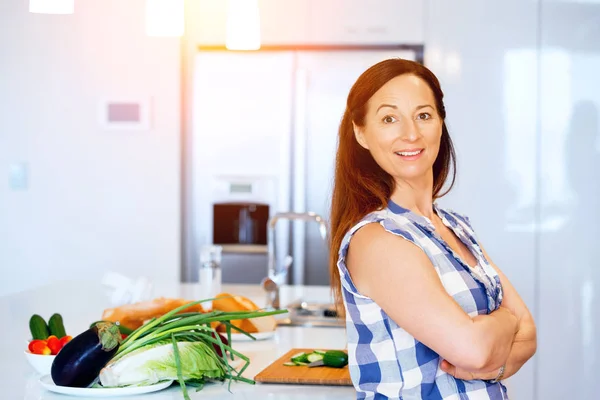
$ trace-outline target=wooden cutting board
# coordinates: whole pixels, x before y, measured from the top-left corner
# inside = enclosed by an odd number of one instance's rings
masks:
[[[285,366],[284,363],[290,361],[291,357],[298,353],[302,352],[309,353],[314,351],[314,349],[293,348],[254,377],[255,381],[265,383],[300,384],[323,385],[352,386],[349,370],[347,365],[343,368],[334,368],[321,366],[310,368],[306,366]],[[318,349],[322,351],[327,349]]]

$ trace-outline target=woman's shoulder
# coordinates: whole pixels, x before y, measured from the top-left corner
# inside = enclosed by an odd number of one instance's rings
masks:
[[[355,225],[351,227],[348,233],[352,235],[361,228],[371,223],[379,223],[386,231],[395,230],[410,230],[410,226],[414,224],[412,220],[403,215],[399,215],[390,211],[388,208],[382,208],[366,214],[360,221],[358,221]]]
[[[367,231],[375,236],[379,236],[384,233],[390,233],[396,236],[399,236],[411,242],[415,243],[419,242],[419,238],[424,235],[415,226],[413,221],[409,218],[405,216],[396,214],[386,208],[382,208],[369,213],[349,229],[342,243],[342,248],[347,247],[353,236],[360,230]],[[372,226],[365,230],[363,228],[374,223],[381,226],[375,230]]]

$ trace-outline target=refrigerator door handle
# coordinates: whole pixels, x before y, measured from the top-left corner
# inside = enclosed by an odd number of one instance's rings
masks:
[[[292,177],[293,193],[292,204],[293,212],[301,213],[306,211],[306,182],[307,168],[306,164],[307,132],[306,132],[308,77],[308,73],[306,69],[298,68],[295,73],[294,89],[295,93],[294,100],[293,125],[293,170]],[[306,268],[305,261],[306,223],[303,221],[292,221],[293,255],[294,263],[292,279],[292,283],[298,285],[304,284],[305,272]]]

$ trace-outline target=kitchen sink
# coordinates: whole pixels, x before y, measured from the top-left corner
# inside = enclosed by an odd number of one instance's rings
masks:
[[[287,306],[288,313],[283,315],[282,318],[277,319],[278,326],[296,326],[319,327],[337,327],[341,328],[345,327],[345,319],[338,318],[338,314],[333,304],[319,303],[310,303],[303,301],[298,301]]]

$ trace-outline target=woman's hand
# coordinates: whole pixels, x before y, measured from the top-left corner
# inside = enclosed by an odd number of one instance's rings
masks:
[[[499,371],[485,372],[471,372],[461,368],[455,366],[446,360],[442,360],[440,367],[443,371],[451,375],[457,379],[466,380],[491,380],[495,379],[498,375]]]
[[[518,372],[522,365],[534,355],[537,347],[537,340],[536,327],[531,314],[511,283],[503,273],[496,265],[492,263],[488,255],[482,247],[483,252],[486,258],[496,270],[500,278],[504,292],[504,299],[500,308],[493,313],[503,312],[508,310],[516,316],[518,323],[518,329],[515,335],[508,359],[505,362],[504,380]],[[469,371],[462,368],[458,367],[447,361],[443,360],[440,366],[442,370],[458,379],[465,380],[492,380],[497,377],[499,370],[497,369],[490,372],[481,370],[477,371]]]

